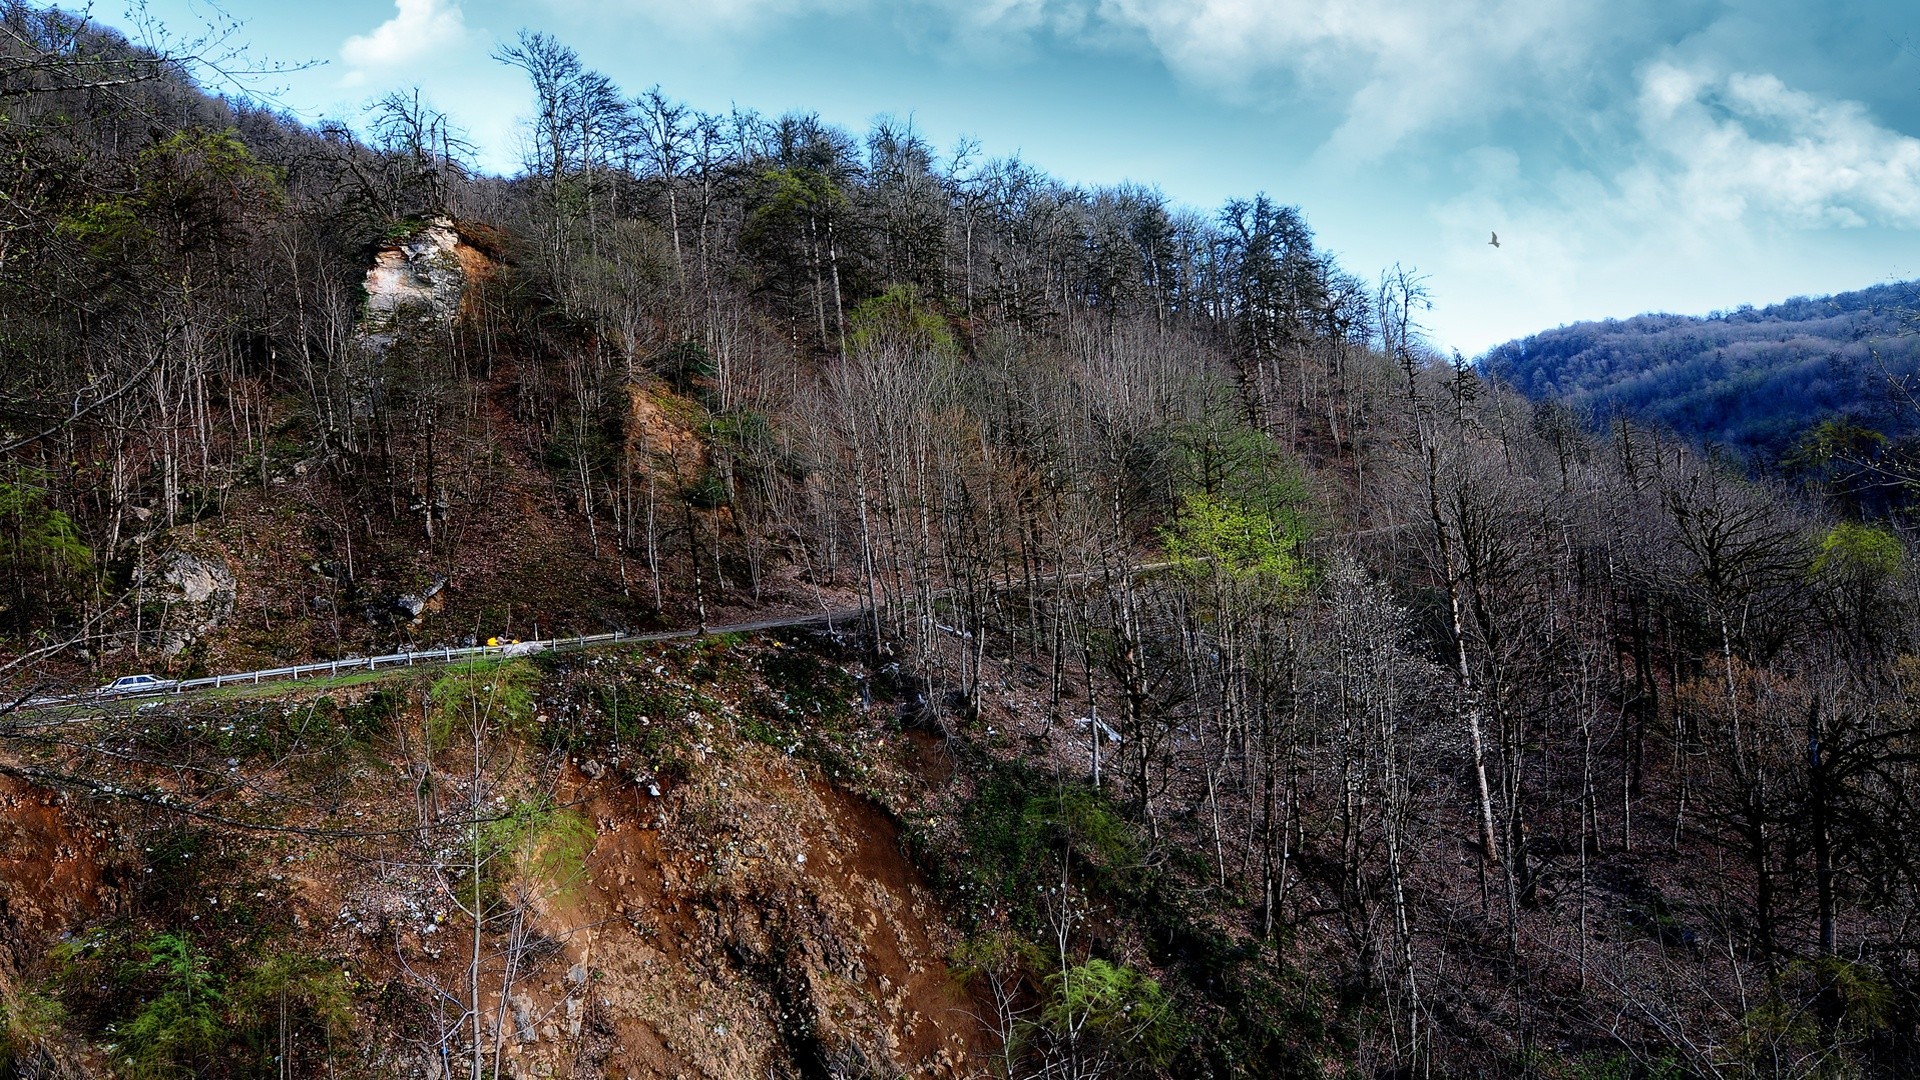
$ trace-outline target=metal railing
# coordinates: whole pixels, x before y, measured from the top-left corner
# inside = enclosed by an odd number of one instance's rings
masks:
[[[23,703],[28,708],[135,700],[183,694],[187,692],[319,676],[329,677],[403,666],[452,664],[458,660],[531,655],[549,651],[571,650],[621,642],[652,642],[825,624],[848,623],[870,617],[875,609],[865,607],[798,616],[785,616],[733,624],[640,633],[616,632],[501,644],[410,650],[372,657],[355,657],[176,681],[152,688],[117,692],[96,691],[34,699]],[[1048,583],[1056,585],[1106,576],[1102,570],[1053,575]],[[1168,561],[1127,566],[1120,571],[1129,576],[1163,570],[1176,564]],[[1022,583],[1012,580],[990,584],[991,589],[1013,588]],[[942,625],[943,632],[970,637],[966,632]],[[934,593],[936,599],[954,592],[951,588]]]
[[[354,657],[175,681],[149,689],[138,689],[115,693],[102,691],[36,699],[24,704],[33,708],[62,705],[102,704],[171,696],[218,688],[315,677],[330,677],[397,667],[442,666],[469,659],[526,656],[553,651],[569,651],[622,642],[643,643],[824,624],[829,626],[859,617],[864,612],[853,610],[774,618],[717,626],[636,633],[615,632],[489,645],[412,649],[378,656]]]
[[[618,632],[502,644],[409,650],[383,655],[347,658],[175,681],[150,689],[80,694],[39,703],[129,700],[186,693],[190,691],[316,677],[330,677],[385,668],[451,664],[460,660],[531,655],[548,651],[577,649],[599,644],[662,638],[678,634],[632,634]]]

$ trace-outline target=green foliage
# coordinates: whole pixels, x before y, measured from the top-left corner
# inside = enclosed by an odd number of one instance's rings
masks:
[[[1832,527],[1822,539],[1811,568],[1814,574],[1831,572],[1850,577],[1873,579],[1890,577],[1898,573],[1904,562],[1904,549],[1898,538],[1890,531],[1880,526],[1842,522]]]
[[[701,429],[708,444],[737,452],[752,452],[773,445],[776,441],[769,418],[765,413],[749,409],[737,409],[710,416]]]
[[[846,194],[829,174],[821,170],[803,167],[764,169],[758,177],[761,185],[758,204],[750,213],[744,231],[748,239],[764,241],[770,233],[791,229],[811,217],[824,216],[845,205]]]
[[[142,267],[166,266],[177,256],[236,243],[243,213],[277,208],[281,194],[279,173],[256,159],[236,132],[191,128],[173,133],[147,146],[130,162],[131,174],[125,188],[81,204],[56,224],[57,234],[80,245],[100,268],[131,282]]]
[[[369,749],[385,734],[406,700],[404,692],[392,686],[381,686],[355,702],[340,704],[330,693],[306,702],[271,700],[249,703],[215,699],[186,713],[163,714],[147,721],[140,742],[153,750],[183,757],[200,751],[218,757],[289,759],[288,767],[316,781],[330,775],[341,766],[341,755]]]
[[[353,1026],[352,995],[347,979],[338,966],[320,957],[292,952],[271,952],[232,987],[230,998],[239,1016],[264,1017],[276,1014],[285,1006],[295,1009],[330,1037],[337,1038],[346,1035]]]
[[[556,417],[542,453],[542,461],[550,469],[558,471],[576,468],[583,464],[592,469],[608,469],[617,458],[620,447],[617,416],[604,411],[599,415],[590,414],[584,417],[575,414]]]
[[[963,982],[980,977],[1000,977],[1010,972],[1039,968],[1048,961],[1045,952],[1018,935],[1004,931],[993,931],[965,938],[953,951],[949,957],[954,975]]]
[[[638,680],[616,678],[591,687],[593,704],[613,721],[613,736],[632,749],[655,775],[669,779],[686,775],[694,761],[687,748],[686,716],[696,711],[708,716],[718,712],[718,705],[704,694],[649,677]]]
[[[958,345],[945,319],[922,299],[917,289],[905,284],[893,286],[880,295],[858,305],[849,315],[849,347],[856,351],[874,351],[890,347],[949,356],[957,355]]]
[[[1299,466],[1272,437],[1240,420],[1226,400],[1224,386],[1214,395],[1221,397],[1213,413],[1204,419],[1173,424],[1155,433],[1146,443],[1148,475],[1171,497],[1194,489],[1212,495],[1224,495],[1274,513],[1286,510],[1296,513],[1309,502],[1309,492]]]
[[[382,686],[356,702],[336,707],[331,697],[322,697],[316,704],[316,713],[331,720],[344,740],[354,745],[364,745],[383,732],[408,702],[405,693],[398,688]]]
[[[1037,905],[1047,889],[1058,884],[1063,861],[1073,864],[1075,876],[1085,883],[1125,890],[1135,884],[1127,879],[1140,863],[1136,832],[1104,793],[1079,784],[1060,782],[1017,765],[996,764],[962,809],[961,846],[965,856],[955,859],[959,889],[974,916],[1005,913],[1020,930],[1037,932],[1044,916]]]
[[[408,214],[393,219],[384,225],[378,232],[378,242],[389,244],[406,240],[421,232],[428,225],[428,219],[420,214]]]
[[[818,658],[800,650],[783,649],[767,659],[762,668],[766,682],[777,698],[762,698],[758,710],[769,717],[783,719],[799,713],[809,722],[844,720],[849,715],[858,692],[858,681],[843,668],[823,662]]]
[[[1307,572],[1298,550],[1305,533],[1298,516],[1257,506],[1226,496],[1191,490],[1183,496],[1174,522],[1161,534],[1169,557],[1181,572],[1194,577],[1218,576],[1286,597],[1300,593],[1307,584]]]
[[[224,1045],[228,1029],[223,1014],[226,1004],[220,981],[206,957],[182,936],[161,932],[145,939],[139,948],[147,955],[134,972],[123,970],[123,977],[151,976],[158,989],[131,1017],[106,1029],[113,1055],[135,1077],[163,1076],[191,1069],[192,1063]]]
[[[57,234],[80,244],[95,261],[108,262],[128,258],[155,239],[153,232],[143,220],[140,207],[124,196],[115,196],[84,204],[56,225]]]
[[[719,470],[711,467],[704,470],[683,488],[683,497],[694,507],[709,511],[732,503],[732,492],[726,476]]]
[[[1124,820],[1104,793],[1074,784],[1030,800],[1023,814],[1023,834],[1032,837],[1041,837],[1092,860],[1099,866],[1110,869],[1127,867],[1135,860],[1137,842],[1133,828]]]
[[[0,577],[10,582],[10,587],[0,587],[0,621],[24,621],[33,611],[47,606],[56,595],[72,593],[93,569],[93,554],[81,541],[73,520],[65,513],[47,505],[47,490],[37,485],[40,474],[24,470],[10,483],[0,483]]]
[[[1899,1002],[1896,989],[1880,972],[1871,967],[1839,957],[1822,957],[1806,965],[1807,976],[1815,981],[1818,990],[1836,1005],[1842,1027],[1858,1032],[1874,1031],[1886,1028],[1894,1021]]]
[[[1815,1080],[1847,1080],[1867,1074],[1855,1049],[1861,1043],[1887,1030],[1894,1020],[1898,1003],[1896,990],[1876,970],[1835,956],[1789,964],[1773,981],[1767,1000],[1741,1017],[1737,1034],[1729,1049],[1733,1057],[1762,1073],[1785,1056],[1808,1064],[1793,1074]]]
[[[804,165],[764,169],[759,173],[741,231],[742,248],[756,255],[757,268],[778,293],[783,293],[791,310],[801,309],[801,297],[813,279],[822,231],[847,205],[847,195],[833,175],[821,169]]]
[[[957,841],[936,855],[935,867],[976,934],[953,956],[960,975],[1040,984],[1042,1010],[1059,1000],[1045,982],[1051,970],[1057,988],[1073,990],[1078,1005],[1136,1000],[1130,989],[1143,994],[1148,1016],[1157,1015],[1156,1001],[1181,1020],[1147,1025],[1141,1049],[1152,1059],[1166,1049],[1174,1062],[1214,1075],[1317,1075],[1313,1060],[1335,1031],[1327,987],[1285,961],[1271,947],[1221,930],[1216,907],[1175,883],[1208,876],[1205,866],[1170,875],[1181,859],[1173,848],[1161,847],[1148,859],[1140,832],[1104,793],[1012,763],[979,760],[977,786],[961,806]],[[1094,967],[1061,978],[1055,949],[1034,944],[1049,939],[1048,904],[1059,904],[1063,859],[1074,887],[1091,909],[1138,926],[1168,981],[1148,991],[1130,976]],[[1034,1039],[1053,1038],[1043,1022],[1027,1032]]]
[[[1159,531],[1169,557],[1186,576],[1245,588],[1269,598],[1287,599],[1301,592],[1310,582],[1310,570],[1298,551],[1311,532],[1309,491],[1298,467],[1269,436],[1237,421],[1207,421],[1175,425],[1161,433],[1155,473],[1173,494],[1172,519]]]
[[[718,363],[703,343],[695,340],[683,340],[665,346],[652,357],[650,364],[677,392],[686,393],[699,384],[714,377],[718,371]]]
[[[58,999],[42,993],[14,990],[0,984],[0,1077],[11,1077],[33,1053],[53,1041],[68,1020],[67,1011]]]
[[[1163,1069],[1189,1041],[1193,1030],[1177,1013],[1173,999],[1157,981],[1132,968],[1096,957],[1061,969],[1048,951],[1013,933],[996,931],[967,938],[950,956],[956,976],[966,981],[983,978],[1003,983],[1033,979],[1040,987],[1038,1015],[1015,1025],[1013,1051],[1017,1055],[1035,1047],[1076,1045],[1082,1054],[1103,1053],[1124,1072]],[[1052,966],[1057,968],[1043,978],[1037,974]]]
[[[58,996],[39,999],[30,1018],[39,1030],[62,1024],[73,1033],[94,1037],[111,1056],[119,1074],[136,1077],[245,1074],[244,1055],[253,1053],[256,1066],[267,1065],[286,1048],[280,1038],[289,1030],[314,1032],[330,1039],[344,1036],[353,1027],[353,999],[339,966],[317,956],[274,950],[250,956],[256,938],[227,940],[224,963],[183,934],[171,932],[142,933],[127,923],[117,923],[65,940],[48,952],[51,978]]]
[[[139,156],[139,162],[151,173],[187,173],[204,182],[229,184],[244,182],[270,187],[278,184],[279,177],[275,170],[259,162],[234,130],[214,131],[201,128],[192,128],[173,133],[144,149]]]
[[[1041,1017],[1058,1038],[1067,1031],[1077,1031],[1081,1040],[1093,1039],[1124,1065],[1149,1070],[1166,1065],[1185,1039],[1187,1031],[1158,982],[1126,966],[1094,958],[1049,976],[1045,982],[1048,996]]]
[[[1819,473],[1832,467],[1838,462],[1862,462],[1874,460],[1891,445],[1891,440],[1880,432],[1860,425],[1844,417],[1827,419],[1811,428],[1782,459],[1782,465],[1793,470]]]

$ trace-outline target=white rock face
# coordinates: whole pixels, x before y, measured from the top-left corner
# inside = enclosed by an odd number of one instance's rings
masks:
[[[462,258],[460,234],[450,219],[438,216],[402,239],[380,248],[363,281],[366,299],[352,339],[352,351],[361,359],[357,370],[349,376],[352,385],[351,414],[360,420],[372,416],[383,379],[382,362],[403,339],[419,342],[444,341],[444,330],[458,317],[468,281]]]
[[[160,602],[164,612],[157,634],[162,655],[170,657],[182,651],[203,633],[216,627],[233,612],[236,600],[236,580],[232,571],[222,560],[174,549],[162,555],[150,566],[137,575],[148,602]]]
[[[408,237],[379,251],[365,278],[366,303],[365,320],[370,330],[383,327],[401,312],[415,311],[438,319],[451,319],[458,311],[465,284],[465,276],[456,250],[460,238],[450,219],[436,218]]]
[[[179,600],[187,603],[209,605],[224,613],[232,611],[235,600],[235,579],[230,569],[221,562],[176,550],[162,555],[154,570],[160,586],[177,590]]]

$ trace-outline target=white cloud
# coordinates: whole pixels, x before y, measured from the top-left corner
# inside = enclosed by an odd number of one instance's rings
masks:
[[[350,37],[341,45],[340,56],[350,69],[345,80],[349,86],[364,81],[366,71],[391,69],[427,56],[439,49],[461,43],[469,35],[458,0],[395,0],[396,15],[365,34]]]
[[[1622,196],[1644,208],[1674,206],[1700,227],[1746,218],[1771,218],[1798,227],[1920,227],[1920,140],[1878,124],[1862,104],[1849,101],[1826,101],[1791,88],[1772,75],[1736,73],[1722,78],[1703,70],[1657,62],[1643,73],[1638,108],[1639,130],[1647,145],[1646,157],[1620,179]]]
[[[1588,58],[1634,24],[1633,7],[1603,0],[1473,0],[1415,5],[1399,0],[713,0],[696,6],[681,0],[615,0],[628,10],[676,32],[710,38],[776,30],[784,20],[810,15],[892,17],[932,42],[1024,52],[1024,46],[1046,42],[1096,49],[1133,48],[1152,53],[1176,75],[1241,104],[1271,105],[1298,90],[1316,105],[1332,104],[1340,116],[1333,149],[1346,158],[1369,158],[1437,125],[1536,102],[1545,90],[1562,91],[1589,69]]]
[[[1572,78],[1585,54],[1603,45],[1604,29],[1595,22],[1599,4],[1586,0],[1541,5],[1533,0],[1472,0],[1462,3],[1415,5],[1386,0],[1100,0],[1102,17],[1140,30],[1173,72],[1236,96],[1251,96],[1275,76],[1291,77],[1311,94],[1345,102],[1340,125],[1333,138],[1333,149],[1345,157],[1369,157],[1435,125],[1492,112],[1536,97],[1543,84]]]
[[[1625,106],[1623,140],[1613,161],[1587,169],[1565,168],[1537,181],[1511,166],[1510,151],[1485,148],[1467,153],[1469,191],[1434,212],[1442,237],[1428,263],[1441,287],[1439,319],[1454,342],[1477,349],[1567,318],[1591,318],[1653,310],[1695,311],[1867,284],[1899,269],[1881,254],[1899,233],[1920,228],[1920,139],[1886,127],[1857,102],[1826,99],[1792,88],[1771,74],[1731,73],[1661,61],[1640,70],[1637,96]],[[1502,248],[1485,245],[1488,230],[1499,230]]]

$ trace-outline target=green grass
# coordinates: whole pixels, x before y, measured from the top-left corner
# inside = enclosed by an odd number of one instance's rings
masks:
[[[434,680],[429,690],[429,735],[434,751],[445,747],[455,730],[463,723],[502,730],[524,736],[532,734],[534,688],[540,681],[540,672],[523,658],[501,659],[486,658],[450,665]]]

